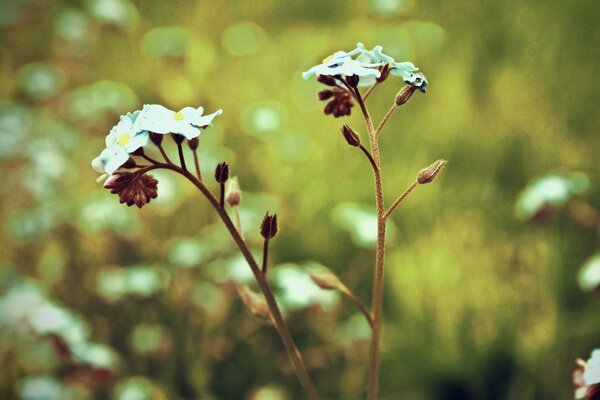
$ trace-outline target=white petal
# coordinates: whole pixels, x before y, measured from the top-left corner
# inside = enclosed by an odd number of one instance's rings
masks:
[[[143,131],[145,132],[139,133],[137,134],[130,139],[125,146],[125,150],[129,153],[131,154],[132,153],[136,150],[148,144],[149,142],[149,135],[148,131]]]
[[[120,148],[114,156],[107,160],[105,167],[107,173],[112,175],[115,171],[121,167],[129,158],[129,154],[124,148]]]

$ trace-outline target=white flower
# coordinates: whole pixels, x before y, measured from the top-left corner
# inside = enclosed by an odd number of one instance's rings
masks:
[[[97,157],[92,162],[92,168],[103,175],[98,179],[102,179],[106,174],[111,175],[129,159],[131,153],[144,146],[149,143],[149,138],[148,131],[140,128],[140,110],[133,113],[128,113],[120,117],[119,123],[112,128],[106,139],[106,149]]]
[[[390,73],[392,75],[399,76],[406,80],[406,79],[410,78],[411,74],[418,71],[418,69],[413,63],[409,62],[395,62],[394,58],[382,52],[383,46],[377,45],[370,51],[364,51],[363,56],[369,61],[373,63],[389,64],[391,68]]]
[[[203,107],[194,108],[192,107],[186,107],[177,112],[171,110],[161,105],[152,104],[154,105],[145,105],[140,116],[140,128],[144,130],[162,134],[166,134],[171,133],[183,135],[188,140],[200,136],[200,128],[212,125],[212,122],[215,117],[222,114],[221,108],[212,114],[206,115],[202,115],[204,110]]]
[[[422,92],[424,93],[426,90],[426,86],[428,85],[428,81],[426,77],[421,73],[411,73],[408,78],[404,78],[405,83],[418,89]]]
[[[585,371],[583,375],[583,378],[585,385],[589,385],[600,384],[600,349],[597,349],[592,352],[591,358],[587,361]]]
[[[356,49],[349,52],[339,51],[334,53],[323,60],[321,64],[315,66],[302,74],[303,78],[307,79],[316,74],[323,75],[334,76],[338,75],[347,76],[356,75],[360,77],[370,77],[379,78],[381,74],[377,67],[383,64],[375,62],[364,62],[360,60],[360,56],[365,52],[363,43],[358,43]],[[357,59],[351,58],[358,55]]]

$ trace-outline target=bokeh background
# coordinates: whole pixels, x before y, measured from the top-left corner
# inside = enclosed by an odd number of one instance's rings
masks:
[[[369,330],[352,305],[334,293],[318,290],[302,269],[321,264],[336,272],[366,303],[371,296],[374,214],[371,170],[361,154],[345,144],[338,129],[344,122],[365,133],[358,113],[342,120],[323,115],[316,81],[304,81],[299,74],[335,50],[379,44],[398,60],[412,60],[430,79],[427,95],[417,94],[396,114],[381,138],[387,204],[411,183],[419,170],[440,157],[451,161],[439,180],[412,193],[392,220],[387,261],[382,399],[571,399],[571,374],[575,357],[585,357],[600,344],[600,304],[593,294],[600,281],[597,209],[600,205],[598,44],[600,5],[597,1],[462,1],[410,0],[330,1],[256,1],[4,0],[0,2],[0,225],[0,398],[34,400],[67,399],[299,399],[303,397],[274,329],[249,315],[232,287],[253,282],[248,269],[207,203],[183,179],[158,171],[159,197],[141,210],[126,207],[97,183],[89,162],[104,148],[104,137],[122,114],[153,102],[177,109],[189,105],[225,111],[201,137],[201,167],[210,174],[217,162],[227,161],[244,189],[241,210],[246,237],[260,251],[258,225],[266,209],[279,213],[281,232],[272,244],[272,281],[315,382],[326,399],[362,399]],[[392,77],[368,101],[375,118],[381,118],[403,83]]]

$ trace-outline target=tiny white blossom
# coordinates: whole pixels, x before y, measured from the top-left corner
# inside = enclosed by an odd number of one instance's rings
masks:
[[[140,128],[139,122],[140,110],[133,113],[128,113],[120,117],[119,123],[113,127],[105,139],[106,147],[92,162],[93,169],[103,175],[99,179],[103,179],[106,175],[111,175],[129,159],[131,153],[144,146],[149,142],[148,131]]]
[[[222,110],[220,109],[213,113],[208,115],[203,115],[204,110],[203,107],[194,108],[192,107],[186,107],[176,112],[161,105],[154,104],[152,105],[144,105],[140,119],[140,128],[144,130],[161,134],[166,134],[170,133],[183,135],[187,140],[199,137],[201,128],[212,125],[212,122],[215,117],[222,114]]]
[[[597,349],[592,352],[591,357],[586,363],[586,367],[583,376],[583,378],[585,385],[589,385],[600,384],[600,349]]]
[[[363,43],[358,43],[356,48],[350,52],[338,51],[327,57],[319,64],[302,73],[303,78],[307,79],[316,74],[321,75],[335,76],[338,75],[347,76],[356,75],[360,77],[370,77],[379,78],[381,74],[378,68],[382,63],[365,62],[361,61],[359,56],[357,59],[351,57],[362,55],[365,50]]]

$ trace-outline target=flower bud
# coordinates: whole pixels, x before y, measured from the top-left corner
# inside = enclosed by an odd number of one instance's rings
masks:
[[[271,215],[267,212],[261,224],[260,228],[260,232],[265,240],[269,240],[273,238],[277,234],[278,230],[277,223],[277,218],[276,214]]]
[[[225,199],[231,207],[236,206],[240,204],[241,198],[241,191],[237,177],[233,177],[227,181],[225,188]]]
[[[149,132],[149,137],[152,142],[153,143],[158,146],[161,145],[164,135],[153,132]]]
[[[133,156],[142,156],[144,155],[144,151],[142,147],[139,148],[134,151],[135,152],[129,153]]]
[[[127,169],[131,169],[136,167],[137,165],[134,159],[130,157],[121,167]]]
[[[376,78],[376,81],[380,83],[386,80],[391,70],[392,69],[390,64],[388,63],[385,64],[379,68],[380,74],[381,74],[379,78]]]
[[[330,98],[334,95],[334,91],[328,89],[324,89],[318,92],[318,99],[322,101],[326,100]]]
[[[408,102],[408,101],[415,91],[416,87],[409,85],[405,85],[400,91],[397,95],[395,100],[396,106],[400,106]]]
[[[256,293],[244,285],[243,287],[238,287],[238,293],[241,299],[244,303],[247,308],[254,316],[262,318],[266,320],[270,320],[270,313],[269,309],[265,300]]]
[[[344,124],[341,129],[344,137],[348,144],[354,147],[356,147],[360,146],[360,137],[353,129],[348,126],[350,125]]]
[[[356,88],[358,86],[359,80],[359,76],[354,74],[346,77],[346,81],[350,87]]]
[[[223,161],[223,163],[218,164],[215,171],[215,178],[218,183],[223,184],[228,180],[229,176],[229,168],[227,163]]]
[[[446,160],[437,160],[428,167],[420,171],[417,177],[417,182],[420,184],[424,184],[432,182],[442,170],[446,166],[447,162]]]
[[[185,140],[185,137],[183,135],[177,134],[173,134],[172,132],[171,136],[175,143],[179,145],[180,144]]]
[[[336,80],[332,77],[327,75],[318,75],[317,79],[318,81],[319,82],[324,84],[328,86],[336,86],[337,84]]]
[[[199,140],[196,136],[196,138],[191,138],[193,139],[188,140],[188,145],[191,150],[195,150],[198,148],[199,144]]]
[[[327,290],[333,290],[343,288],[344,286],[337,276],[327,269],[319,270],[307,271],[307,273],[313,282],[322,289]]]

